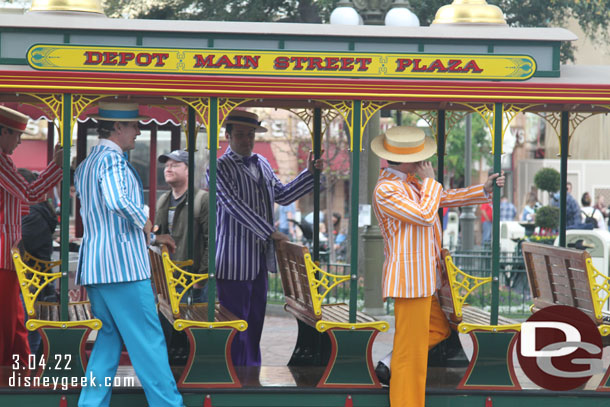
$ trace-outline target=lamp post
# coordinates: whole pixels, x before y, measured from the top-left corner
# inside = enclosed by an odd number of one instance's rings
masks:
[[[419,19],[407,8],[408,4],[401,0],[341,0],[331,15],[331,24],[349,24],[344,21],[349,21],[352,25],[356,25],[354,13],[359,14],[363,23],[367,25],[409,26],[419,26]],[[377,220],[371,210],[371,220],[370,225],[365,226],[362,232],[362,248],[364,255],[361,259],[364,278],[364,311],[371,315],[381,315],[385,314],[381,286],[383,261],[384,263],[383,241]],[[366,161],[362,166],[360,175],[362,180],[366,179],[366,197],[361,196],[360,201],[372,206],[372,194],[378,178],[380,166],[380,159],[370,152],[364,156]],[[369,123],[364,132],[364,149],[366,150],[371,140],[379,135],[380,115],[378,111],[370,118]]]

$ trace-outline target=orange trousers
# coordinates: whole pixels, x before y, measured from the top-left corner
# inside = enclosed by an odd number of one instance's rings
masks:
[[[391,358],[390,401],[391,407],[424,407],[427,371],[428,351],[451,334],[449,324],[441,309],[436,296],[420,298],[395,298],[395,331],[392,360]]]

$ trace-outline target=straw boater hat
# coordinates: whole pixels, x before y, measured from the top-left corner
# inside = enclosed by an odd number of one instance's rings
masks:
[[[28,116],[17,111],[4,106],[0,106],[0,126],[23,133],[30,135],[36,135],[36,132],[28,129],[27,126],[30,119]]]
[[[229,115],[225,121],[223,125],[232,124],[243,125],[254,128],[256,133],[267,132],[267,128],[260,126],[261,122],[258,120],[258,116],[257,114],[242,110],[233,110]]]
[[[99,102],[98,107],[98,114],[93,114],[89,117],[99,120],[115,122],[116,121],[123,122],[127,122],[145,120],[149,120],[151,117],[139,115],[139,105],[135,103],[103,102]]]
[[[398,126],[388,129],[385,134],[378,135],[371,143],[371,149],[377,156],[390,161],[405,163],[416,162],[424,160],[432,156],[437,152],[437,148],[435,140],[426,136],[424,131],[418,127]]]

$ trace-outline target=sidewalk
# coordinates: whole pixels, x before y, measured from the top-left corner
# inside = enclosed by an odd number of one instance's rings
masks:
[[[293,352],[297,336],[297,323],[294,317],[283,309],[283,305],[272,304],[268,304],[262,336],[261,342],[262,364],[265,366],[285,366],[288,362]],[[378,360],[384,357],[392,348],[394,332],[394,316],[384,316],[379,318],[388,321],[391,329],[387,332],[381,332],[377,335],[373,347],[373,353],[372,358],[375,366]]]

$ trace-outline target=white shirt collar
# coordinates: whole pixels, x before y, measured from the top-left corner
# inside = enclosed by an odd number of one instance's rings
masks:
[[[389,167],[385,170],[391,173],[400,178],[403,182],[407,180],[407,175],[404,173],[394,169],[390,167]]]
[[[119,147],[119,145],[112,141],[108,139],[100,139],[98,143],[99,146],[102,146],[107,147],[116,151],[120,154],[123,154],[123,150]]]

